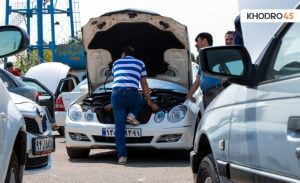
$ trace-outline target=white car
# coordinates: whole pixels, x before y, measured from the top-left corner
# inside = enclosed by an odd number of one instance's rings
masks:
[[[67,112],[66,112],[70,104],[77,98],[87,93],[88,93],[88,83],[87,79],[83,79],[71,92],[63,92],[57,97],[55,105],[55,120],[56,124],[58,127],[58,132],[62,135],[64,136],[64,127],[66,119]],[[192,68],[193,78],[193,82],[196,78],[197,73],[198,75],[199,66],[197,63],[192,62]]]
[[[192,148],[193,144],[195,128],[201,115],[202,103],[202,94],[199,88],[195,93],[197,100],[195,104],[186,99],[186,95],[193,81],[192,66],[190,54],[187,30],[185,26],[170,18],[154,13],[132,10],[121,10],[123,11],[111,12],[97,18],[91,19],[83,28],[84,47],[87,54],[88,82],[88,93],[78,98],[69,106],[65,126],[65,133],[67,152],[70,158],[79,158],[89,156],[90,149],[97,148],[115,147],[115,141],[114,134],[115,126],[113,116],[111,112],[105,112],[102,107],[110,103],[111,87],[110,67],[113,61],[120,57],[121,48],[130,43],[137,49],[138,57],[145,62],[149,79],[148,83],[151,90],[151,94],[152,100],[161,107],[159,112],[153,113],[146,105],[137,117],[142,124],[135,126],[126,125],[126,145],[129,147],[146,147],[158,149],[177,149],[188,150]]]
[[[43,106],[47,106],[51,116],[55,122],[56,120],[54,115],[54,111],[56,110],[55,106],[55,101],[60,93],[64,92],[68,92],[72,91],[77,84],[79,80],[75,73],[71,72],[71,68],[67,65],[57,62],[49,62],[47,63],[43,63],[30,68],[25,75],[26,78],[22,78],[25,83],[29,86],[36,88],[41,95],[39,97],[39,104]],[[60,133],[62,132],[58,129]]]
[[[26,126],[27,142],[27,155],[25,167],[25,173],[35,173],[47,170],[51,168],[51,152],[55,152],[55,139],[52,135],[52,131],[50,122],[46,113],[45,108],[43,108],[34,102],[22,96],[10,92],[11,97],[18,109],[22,114],[24,118]]]
[[[25,129],[25,124],[22,115],[17,108],[11,99],[6,87],[0,78],[0,182],[22,182],[23,174],[25,165],[26,157],[26,145],[27,141]],[[0,57],[4,57],[20,52],[26,48],[29,42],[29,37],[24,31],[17,27],[13,26],[0,26]]]
[[[56,98],[55,107],[55,121],[58,128],[57,130],[60,134],[64,136],[64,127],[66,119],[67,112],[66,111],[71,103],[77,98],[87,93],[88,92],[87,79],[83,79],[71,92],[63,92]]]

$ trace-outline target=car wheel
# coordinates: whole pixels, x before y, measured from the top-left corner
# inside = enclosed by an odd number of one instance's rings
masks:
[[[14,151],[13,150],[11,157],[9,165],[6,176],[5,181],[5,183],[19,183],[20,181],[20,177],[19,172],[20,172],[18,160],[16,155]]]
[[[65,131],[64,127],[61,127],[57,129],[58,133],[62,136],[65,136]]]
[[[197,179],[197,183],[219,183],[219,176],[218,176],[216,167],[212,154],[208,154],[208,155],[204,157],[204,158],[201,162],[198,170]]]
[[[80,149],[68,148],[67,146],[67,153],[70,158],[75,158],[73,159],[78,158],[87,158],[89,156],[90,150],[91,149]]]

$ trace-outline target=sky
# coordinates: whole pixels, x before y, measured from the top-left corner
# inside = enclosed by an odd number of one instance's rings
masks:
[[[102,0],[76,0],[79,1],[80,18],[81,26],[85,25],[90,18],[99,16],[107,12],[112,11],[129,8],[145,10],[155,12],[161,14],[161,15],[170,17],[187,26],[188,28],[191,49],[192,53],[196,53],[194,39],[199,32],[210,32],[214,38],[214,45],[224,45],[224,33],[229,30],[234,30],[234,26],[233,22],[235,17],[238,13],[238,5],[237,0],[159,0],[110,0],[106,1]],[[57,40],[68,39],[68,33],[66,28],[61,28],[56,30]],[[3,25],[5,16],[5,0],[0,0],[0,24]],[[68,0],[54,0],[59,5],[67,4]],[[65,18],[64,21],[60,21],[61,26],[68,23],[68,19]],[[51,33],[45,27],[44,38]],[[13,3],[18,1],[25,2],[25,0],[9,0]],[[45,23],[43,24],[50,28],[50,26]],[[57,21],[62,18],[56,17]],[[43,22],[49,22],[49,19]]]

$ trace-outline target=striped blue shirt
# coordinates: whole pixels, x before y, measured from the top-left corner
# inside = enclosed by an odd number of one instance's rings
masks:
[[[135,58],[131,56],[126,56],[122,58],[117,60],[113,63],[112,71],[112,75],[114,79],[113,86],[112,88],[139,88],[139,84],[141,77],[143,77],[147,76],[147,74],[144,62]]]

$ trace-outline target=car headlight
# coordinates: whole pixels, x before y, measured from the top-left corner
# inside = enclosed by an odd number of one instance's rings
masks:
[[[83,114],[81,106],[77,104],[75,104],[71,106],[68,111],[68,115],[71,120],[76,121],[80,120],[82,117],[82,112]]]
[[[182,120],[185,116],[187,111],[187,107],[184,105],[179,105],[174,107],[169,111],[169,112],[167,117],[170,122],[178,122]]]
[[[165,117],[165,113],[162,111],[160,111],[156,113],[154,117],[155,122],[159,123],[163,121]]]
[[[89,110],[85,112],[84,115],[85,120],[89,122],[93,120],[94,119],[94,115],[92,111],[90,110]]]

